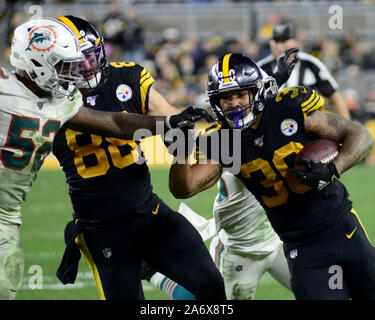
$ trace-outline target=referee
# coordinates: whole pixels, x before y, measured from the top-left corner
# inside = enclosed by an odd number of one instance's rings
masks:
[[[344,99],[338,89],[338,84],[324,64],[318,59],[307,53],[299,51],[297,54],[299,60],[292,72],[288,80],[281,88],[299,86],[307,86],[313,88],[328,100],[329,104],[333,106],[335,112],[340,115],[349,119],[350,115]],[[284,50],[295,47],[298,47],[298,43],[296,39],[296,33],[294,25],[289,22],[274,25],[273,29],[272,38],[270,41],[271,54],[256,63],[268,74],[273,74],[278,59]]]

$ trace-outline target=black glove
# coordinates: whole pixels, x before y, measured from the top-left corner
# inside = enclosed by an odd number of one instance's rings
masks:
[[[177,157],[179,162],[183,161],[187,156],[191,155],[195,147],[196,137],[197,139],[195,128],[191,129],[190,126],[190,122],[184,120],[185,127],[171,129],[166,132],[163,140],[168,152],[175,157]],[[179,124],[182,126],[182,123]]]
[[[300,50],[297,48],[292,48],[284,51],[278,59],[275,71],[273,75],[277,83],[278,87],[280,87],[285,83],[286,83],[290,76],[290,75],[298,61],[297,55],[296,54],[288,65],[288,62],[287,62],[291,54],[296,53]]]
[[[210,122],[216,121],[206,110],[200,108],[196,108],[192,106],[189,106],[179,114],[167,116],[165,120],[166,128],[169,129],[179,128],[181,129],[186,128],[190,128],[190,129],[194,128],[194,123],[199,120],[203,118]]]
[[[297,180],[301,183],[306,184],[317,190],[321,190],[336,179],[341,178],[334,163],[325,164],[321,162],[317,162],[309,159],[301,159],[297,162],[307,167],[308,171],[305,173],[291,168],[291,172],[295,175]]]

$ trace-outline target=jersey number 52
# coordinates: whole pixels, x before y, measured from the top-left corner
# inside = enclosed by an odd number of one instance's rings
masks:
[[[0,158],[5,168],[22,171],[32,162],[31,171],[34,173],[39,171],[45,158],[51,152],[53,138],[59,129],[61,124],[60,121],[53,120],[49,120],[40,128],[40,118],[34,118],[12,115],[6,142],[3,149],[0,154]]]

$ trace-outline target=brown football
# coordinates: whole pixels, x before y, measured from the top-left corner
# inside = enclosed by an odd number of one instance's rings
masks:
[[[298,154],[295,161],[294,169],[302,172],[306,172],[308,171],[305,165],[297,163],[299,159],[308,159],[313,160],[319,162],[326,163],[326,164],[331,162],[335,159],[339,152],[340,146],[336,141],[325,139],[317,139],[306,144],[302,150]]]

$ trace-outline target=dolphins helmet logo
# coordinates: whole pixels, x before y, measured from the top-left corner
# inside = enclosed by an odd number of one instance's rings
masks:
[[[29,34],[29,42],[28,47],[24,50],[27,51],[33,49],[44,52],[44,51],[48,51],[52,48],[53,48],[56,42],[57,37],[56,33],[54,29],[48,26],[39,26],[39,27],[32,29],[30,33]]]

